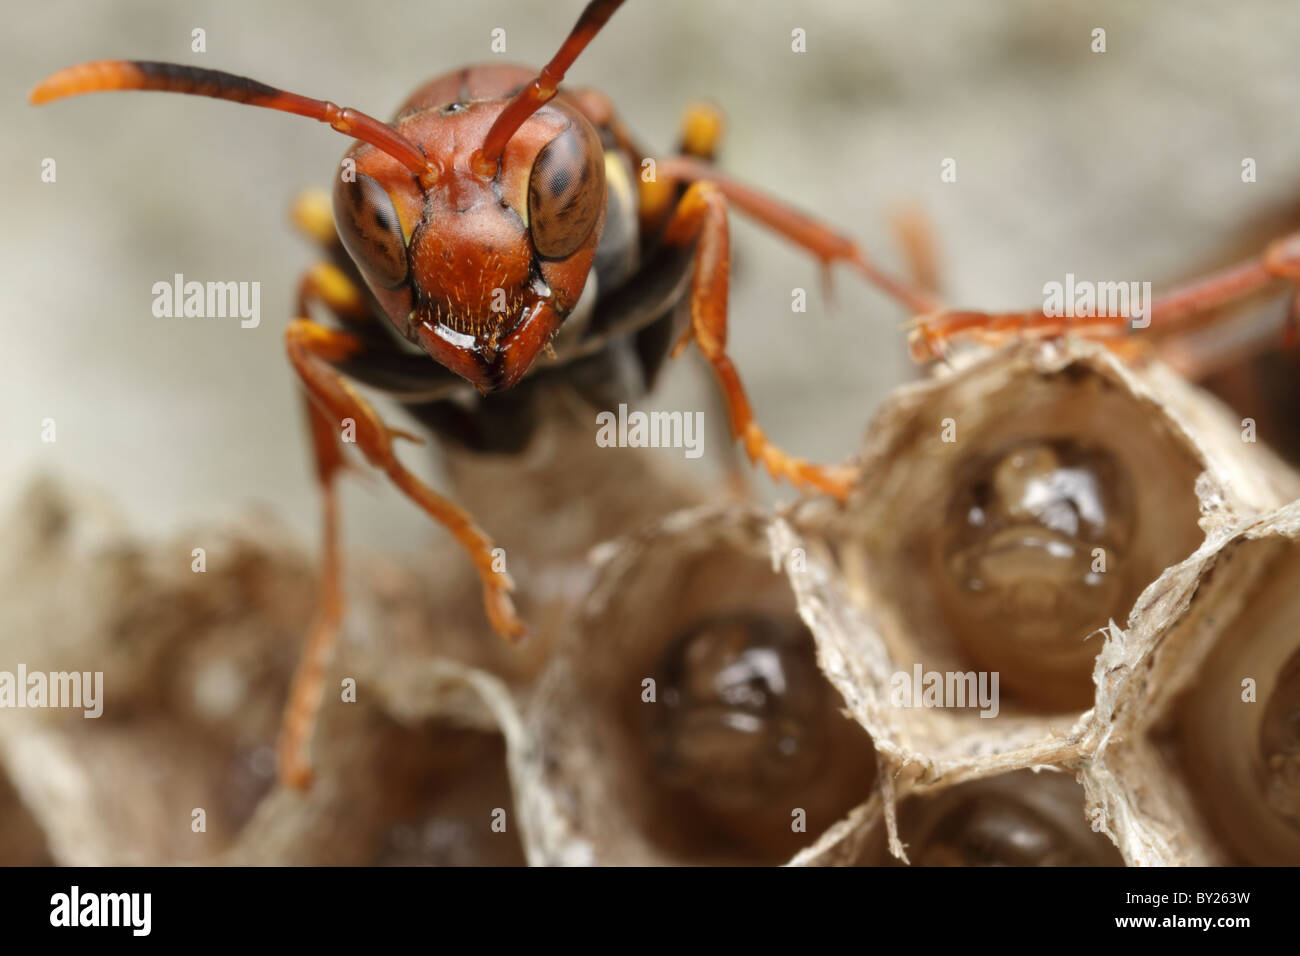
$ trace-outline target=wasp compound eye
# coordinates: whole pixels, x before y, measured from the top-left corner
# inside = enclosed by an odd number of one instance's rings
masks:
[[[681,636],[670,646],[660,664],[661,705],[650,733],[652,750],[667,783],[691,790],[697,798],[718,808],[731,809],[758,806],[808,781],[817,771],[825,756],[828,685],[816,669],[811,638],[799,623],[746,615],[707,620]]]
[[[364,173],[356,173],[354,179],[337,179],[334,192],[334,210],[339,236],[347,252],[364,274],[384,289],[397,289],[405,283],[408,273],[406,243],[393,200],[377,181]]]
[[[1091,662],[1097,648],[1084,640],[1090,632],[1123,614],[1128,582],[1123,569],[1136,522],[1129,478],[1117,460],[1104,449],[1072,440],[1022,440],[968,462],[960,473],[936,554],[940,603],[946,618],[967,650],[981,665],[1000,672],[1007,689],[1033,696],[1043,689],[1043,680],[1076,688],[1079,696],[1090,693]]]
[[[539,153],[531,171],[528,202],[530,227],[535,248],[542,257],[554,259],[567,258],[584,245],[597,223],[605,201],[605,181],[603,151],[596,133],[584,119],[576,117]]]

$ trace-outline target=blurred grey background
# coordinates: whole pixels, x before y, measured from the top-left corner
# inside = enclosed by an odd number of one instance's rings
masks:
[[[148,534],[269,509],[307,542],[315,541],[317,506],[293,379],[280,346],[298,275],[314,252],[287,224],[287,204],[300,187],[325,184],[348,142],[310,121],[208,100],[158,94],[102,95],[31,108],[25,94],[45,74],[73,62],[112,57],[170,60],[226,70],[386,117],[419,82],[471,62],[506,60],[538,65],[552,54],[583,6],[579,0],[172,2],[133,0],[94,4],[50,1],[9,9],[1,49],[5,228],[1,242],[0,508],[39,470],[53,471],[123,504],[132,525]],[[570,82],[605,89],[639,139],[656,150],[673,147],[682,108],[693,97],[716,100],[730,120],[720,161],[727,171],[825,218],[894,269],[903,265],[888,219],[909,204],[923,208],[936,230],[947,300],[979,308],[1020,307],[1041,301],[1041,283],[1072,271],[1081,277],[1169,281],[1189,275],[1295,208],[1300,197],[1300,133],[1294,124],[1300,80],[1300,4],[1278,2],[1058,2],[934,0],[744,0],[631,0],[571,71]],[[870,412],[890,388],[915,373],[903,355],[900,310],[841,269],[832,306],[821,298],[818,268],[806,257],[747,223],[737,222],[731,341],[734,356],[768,433],[794,453],[838,461],[856,447]],[[260,280],[262,326],[246,330],[235,320],[153,318],[151,285],[178,272],[193,280]],[[436,532],[382,484],[348,483],[346,528],[350,543],[417,549]],[[697,409],[711,383],[694,363],[679,363],[652,404]],[[791,288],[809,290],[809,313],[791,314]],[[489,52],[494,27],[507,30],[507,56]],[[57,184],[40,183],[42,158],[57,159]],[[431,457],[407,448],[405,459],[436,475]],[[1257,160],[1258,183],[1241,183],[1241,160]],[[1092,28],[1107,30],[1107,53],[1090,52]],[[943,158],[957,159],[958,182],[940,182]],[[791,53],[791,29],[807,30],[807,53]],[[57,443],[40,442],[42,419],[57,420]],[[190,52],[193,28],[206,30],[207,53]]]

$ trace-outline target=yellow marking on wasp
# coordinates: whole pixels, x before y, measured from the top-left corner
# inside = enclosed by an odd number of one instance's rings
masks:
[[[655,224],[665,217],[672,207],[675,199],[675,189],[676,183],[657,178],[648,181],[644,178],[638,178],[640,200],[638,204],[639,216],[644,227]]]
[[[682,146],[685,153],[702,158],[712,158],[722,135],[725,121],[722,112],[714,105],[703,102],[692,102],[687,106],[682,127]]]
[[[302,192],[293,202],[291,208],[291,218],[297,228],[312,239],[324,245],[331,245],[338,241],[334,224],[331,201],[329,196],[324,190],[314,189]]]
[[[329,263],[318,263],[310,270],[310,279],[315,292],[332,309],[342,315],[364,315],[366,311],[366,303],[360,290],[339,268]]]

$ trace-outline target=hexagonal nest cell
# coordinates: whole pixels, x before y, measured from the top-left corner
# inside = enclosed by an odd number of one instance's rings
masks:
[[[741,507],[682,512],[618,544],[605,555],[596,582],[528,709],[538,746],[552,762],[539,781],[564,821],[542,851],[547,859],[619,863],[774,863],[783,861],[868,796],[877,765],[867,733],[841,713],[844,702],[817,667],[813,637],[799,617],[793,592],[772,566],[765,534],[766,516],[758,510]]]

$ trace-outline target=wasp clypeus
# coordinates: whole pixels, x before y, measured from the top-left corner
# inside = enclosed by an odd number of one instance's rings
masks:
[[[759,428],[726,348],[729,261],[728,208],[735,207],[829,265],[846,263],[916,313],[935,307],[924,291],[882,272],[850,241],[810,217],[718,173],[710,162],[721,130],[718,113],[700,105],[687,111],[680,150],[656,157],[637,145],[605,96],[592,89],[560,89],[565,73],[623,1],[592,0],[550,62],[541,71],[509,66],[476,66],[446,74],[416,89],[388,125],[360,112],[225,73],[157,62],[103,61],[66,68],[41,82],[30,94],[33,104],[100,90],[149,90],[206,96],[307,116],[354,138],[333,185],[332,213],[324,197],[299,200],[294,219],[324,247],[328,259],[301,278],[297,315],[285,333],[288,356],[305,389],[316,468],[323,491],[324,535],[321,604],[292,685],[279,745],[281,777],[300,786],[310,779],[307,751],[343,609],[334,481],[344,463],[340,423],[349,422],[363,457],[464,546],[480,574],[487,616],[497,633],[514,640],[525,632],[511,599],[512,580],[493,568],[493,542],[465,511],[430,488],[405,467],[393,452],[394,439],[414,437],[388,426],[352,386],[356,382],[394,397],[441,439],[487,453],[521,448],[533,430],[533,395],[561,375],[601,383],[623,395],[648,389],[665,358],[695,342],[716,373],[734,432],[751,461],[801,489],[844,497],[852,484],[851,468],[813,464],[785,453]],[[312,320],[314,310],[335,318],[329,327]]]

